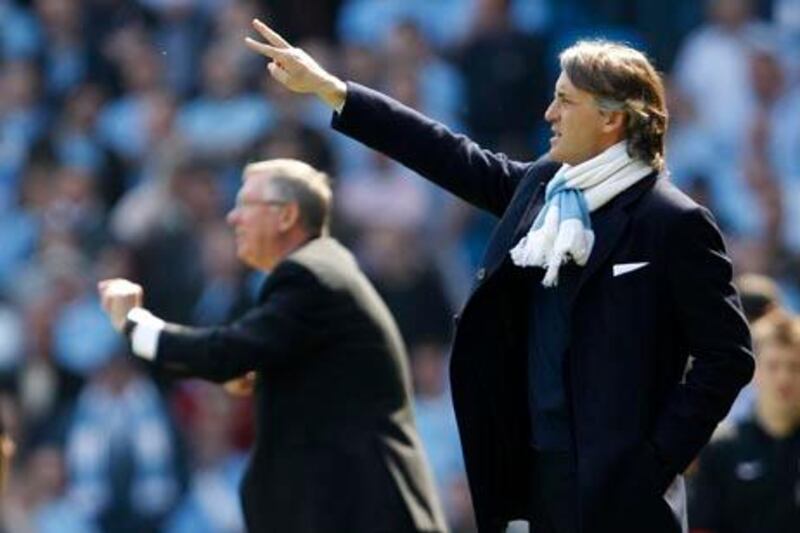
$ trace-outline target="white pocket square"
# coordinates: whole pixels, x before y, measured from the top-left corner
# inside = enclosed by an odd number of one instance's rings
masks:
[[[647,266],[650,262],[639,262],[635,263],[622,263],[613,265],[613,277],[615,277],[629,273]]]

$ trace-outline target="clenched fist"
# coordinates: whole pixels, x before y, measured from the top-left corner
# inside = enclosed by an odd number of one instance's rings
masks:
[[[113,326],[116,330],[121,332],[125,324],[126,317],[129,311],[135,307],[141,307],[143,300],[143,290],[141,286],[125,279],[117,278],[115,279],[103,280],[98,283],[98,291],[101,299],[102,307],[109,317]]]

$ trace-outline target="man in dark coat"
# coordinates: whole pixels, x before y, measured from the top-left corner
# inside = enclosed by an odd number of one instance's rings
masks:
[[[328,235],[331,192],[326,176],[302,162],[281,159],[247,165],[235,208],[227,216],[235,230],[238,256],[248,265],[270,273],[252,310],[228,326],[198,329],[165,323],[142,308],[143,288],[122,278],[99,283],[103,306],[116,328],[128,334],[134,354],[151,362],[156,368],[223,383],[256,370],[257,437],[241,491],[248,531],[285,533],[446,531],[444,520],[415,426],[405,348],[392,316],[348,251]]]
[[[458,321],[451,362],[452,392],[478,525],[482,532],[502,531],[510,519],[528,519],[538,532],[675,532],[687,529],[682,472],[701,449],[753,371],[749,332],[731,279],[732,268],[712,215],[675,188],[663,175],[667,119],[663,82],[643,54],[626,46],[605,42],[580,42],[560,54],[562,72],[545,117],[554,130],[549,153],[534,162],[518,162],[480,148],[466,138],[375,91],[340,80],[258,20],[253,25],[267,43],[247,38],[248,47],[274,60],[267,66],[272,77],[293,91],[314,93],[334,109],[334,128],[390,156],[467,201],[500,217]]]

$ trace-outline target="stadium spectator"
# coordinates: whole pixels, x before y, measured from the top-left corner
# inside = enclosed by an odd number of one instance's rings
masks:
[[[442,497],[449,523],[453,524],[464,520],[463,514],[473,515],[471,509],[463,509],[458,500],[462,496],[457,486],[465,482],[463,461],[460,451],[460,443],[449,390],[447,375],[447,346],[433,342],[419,343],[411,353],[412,374],[414,382],[414,403],[421,439],[425,443],[436,483]]]
[[[191,407],[189,416],[184,421],[192,473],[187,491],[164,527],[165,533],[234,533],[244,531],[244,520],[238,495],[238,487],[245,469],[247,459],[244,453],[234,447],[232,429],[237,420],[236,402],[220,388],[197,379],[186,383],[178,392]]]
[[[100,533],[99,529],[66,496],[66,474],[64,464],[63,450],[54,443],[43,443],[29,448],[20,468],[21,472],[14,479],[14,486],[10,488],[7,501],[0,502],[0,527],[5,531],[35,531],[39,533]]]
[[[790,533],[800,530],[800,468],[797,461],[800,456],[800,319],[775,309],[756,322],[754,334],[756,352],[755,393],[755,408],[751,418],[721,429],[700,457],[698,472],[692,482],[690,509],[692,533]]]
[[[0,420],[0,497],[5,490],[5,489],[11,466],[11,461],[15,451],[15,444],[6,427],[6,423],[2,420],[3,416]],[[0,416],[2,416],[2,412],[0,412]]]
[[[65,449],[67,476],[67,496],[74,506],[100,530],[106,532],[132,532],[157,531],[179,497],[181,486],[179,476],[180,458],[169,415],[157,388],[125,357],[114,354],[102,367],[93,373],[78,398],[66,436]]]
[[[744,274],[736,278],[735,284],[739,290],[743,310],[746,318],[751,327],[760,319],[766,315],[783,309],[783,305],[779,287],[772,279],[766,276],[757,274]],[[755,398],[755,387],[752,381],[742,389],[734,402],[723,424],[732,424],[752,417]]]

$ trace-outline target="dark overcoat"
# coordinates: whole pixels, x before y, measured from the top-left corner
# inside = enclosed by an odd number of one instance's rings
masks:
[[[654,172],[591,215],[596,242],[571,304],[570,343],[565,362],[565,384],[571,417],[579,492],[575,503],[583,532],[678,532],[686,510],[669,506],[663,494],[698,453],[753,372],[750,336],[732,280],[732,269],[719,231],[710,213]],[[508,252],[528,230],[543,201],[545,185],[560,166],[544,157],[535,162],[518,162],[483,149],[466,138],[383,95],[350,82],[343,110],[332,117],[334,128],[382,152],[472,204],[499,217],[467,301],[457,318],[451,365],[452,393],[477,521],[482,532],[501,531],[509,520],[527,517],[530,470],[530,416],[528,412],[527,331],[531,275],[511,263]]]
[[[167,371],[222,383],[256,369],[256,439],[241,488],[244,513],[248,530],[255,533],[325,533],[446,531],[446,525],[416,429],[411,404],[411,387],[404,345],[391,314],[347,250],[330,237],[311,240],[281,262],[268,277],[260,293],[256,307],[228,326],[197,329],[168,324],[159,337],[155,365]]]

